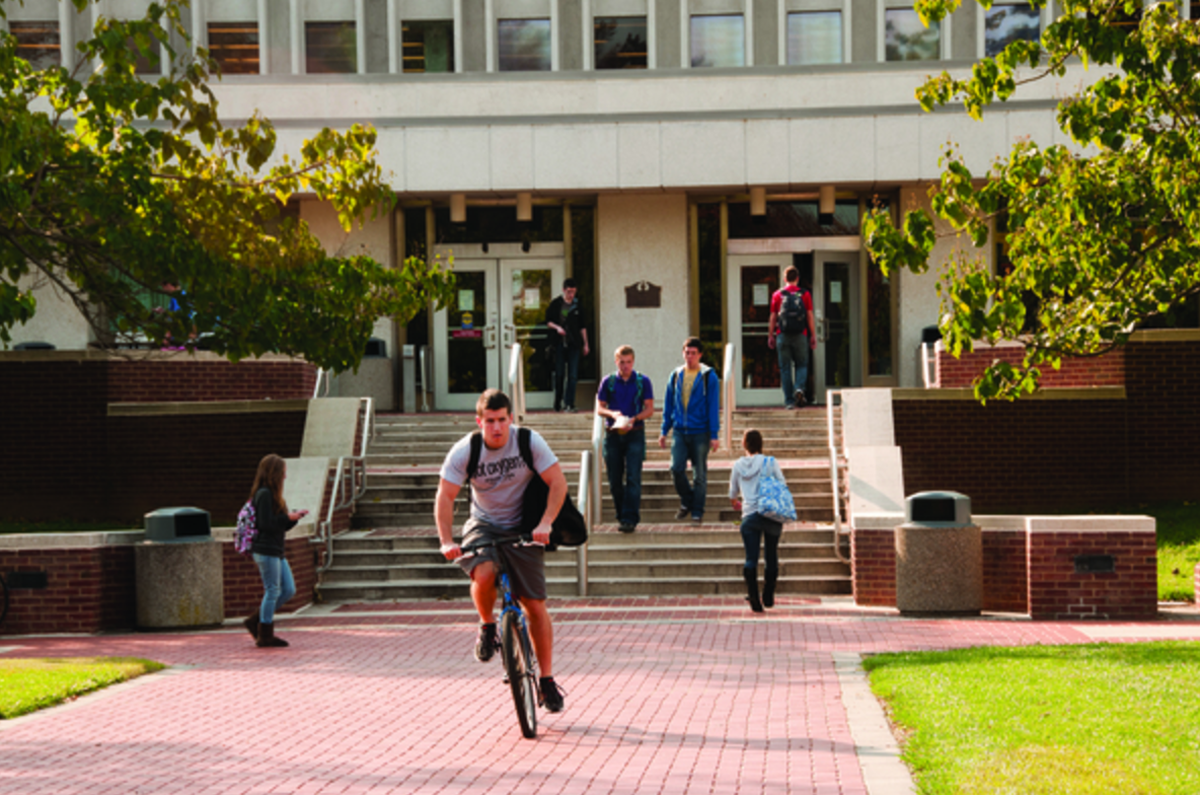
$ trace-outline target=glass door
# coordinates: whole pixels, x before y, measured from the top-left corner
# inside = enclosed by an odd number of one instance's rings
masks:
[[[553,362],[548,347],[550,340],[546,319],[547,308],[552,299],[561,293],[564,265],[562,258],[526,258],[500,260],[500,283],[508,286],[503,291],[500,313],[503,389],[510,394],[509,375],[511,345],[516,341],[522,344],[524,376],[527,409],[551,409],[553,405]]]
[[[815,251],[813,259],[813,299],[818,343],[815,353],[812,374],[814,394],[813,402],[824,403],[826,390],[862,385],[862,355],[860,302],[858,293],[861,281],[859,254],[847,252]]]
[[[434,363],[435,405],[440,410],[474,410],[478,395],[490,386],[499,386],[501,376],[499,346],[499,304],[497,286],[497,261],[493,259],[470,259],[454,258],[453,269],[457,278],[457,291],[451,307],[434,315]],[[440,251],[444,261],[446,254]]]
[[[436,246],[434,254],[450,260],[457,279],[457,292],[450,308],[434,315],[433,377],[436,409],[454,411],[473,411],[480,393],[491,386],[512,393],[508,378],[512,343],[519,342],[523,345],[526,404],[527,409],[550,409],[553,404],[553,360],[547,355],[548,331],[545,314],[551,300],[560,293],[565,268],[561,244],[535,245],[531,254],[525,254],[519,245],[492,244],[493,257],[481,257],[482,246]]]
[[[737,344],[740,367],[736,383],[736,401],[738,406],[782,406],[784,402],[776,351],[768,346],[768,335],[771,297],[783,282],[783,271],[793,263],[791,253],[729,255],[727,262],[727,317],[730,328],[729,338]]]

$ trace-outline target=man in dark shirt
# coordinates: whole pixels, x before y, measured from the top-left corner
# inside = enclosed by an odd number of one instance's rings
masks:
[[[582,322],[582,314],[580,302],[576,300],[578,283],[572,278],[566,278],[563,283],[563,294],[552,300],[547,310],[546,321],[551,333],[550,345],[555,354],[555,388],[554,411],[575,411],[575,396],[580,358],[589,354],[589,347],[587,331]]]

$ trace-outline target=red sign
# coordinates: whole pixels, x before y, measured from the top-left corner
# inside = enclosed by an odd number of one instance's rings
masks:
[[[451,337],[455,339],[478,339],[482,338],[482,329],[459,329],[451,332]]]

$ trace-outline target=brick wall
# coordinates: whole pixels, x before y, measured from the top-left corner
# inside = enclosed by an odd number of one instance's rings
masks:
[[[43,589],[10,589],[10,606],[6,620],[0,626],[0,634],[71,633],[92,633],[110,629],[131,628],[136,624],[135,584],[133,551],[130,545],[82,548],[67,548],[0,550],[0,571],[7,577],[12,572],[46,572],[48,586]]]
[[[133,545],[121,544],[88,547],[11,549],[0,549],[0,572],[7,577],[12,571],[46,573],[47,587],[43,589],[10,589],[10,608],[6,619],[0,626],[0,635],[55,633],[90,633],[135,629],[137,616],[136,593],[136,573]],[[246,616],[261,603],[263,588],[260,576],[252,558],[236,554],[230,542],[223,542],[224,604],[226,617]],[[286,553],[296,581],[297,595],[287,603],[283,612],[291,612],[312,601],[316,582],[316,546],[307,537],[287,540]]]
[[[227,363],[176,361],[133,362],[113,361],[83,353],[68,357],[27,356],[0,353],[0,427],[6,455],[0,457],[0,501],[5,519],[94,521],[109,520],[139,526],[146,510],[175,505],[195,505],[211,511],[217,524],[231,522],[246,495],[259,459],[268,452],[296,457],[303,439],[304,409],[242,413],[109,415],[110,394],[132,397],[113,384],[121,373],[160,371],[156,380],[165,386],[178,382],[180,372],[224,371],[231,382],[276,384],[274,399],[311,393],[311,366],[288,361]]]
[[[1035,619],[1074,619],[1085,618],[1127,620],[1155,618],[1157,610],[1157,570],[1154,532],[1113,529],[1098,531],[1062,531],[983,529],[983,607],[984,611],[1026,613]],[[896,602],[894,530],[854,528],[851,535],[851,566],[855,604],[866,606],[894,606]],[[1116,565],[1113,573],[1076,573],[1075,562],[1076,555],[1114,555]],[[1101,521],[1088,518],[1050,517],[1031,520],[1043,524]]]
[[[1124,398],[1058,397],[1048,388],[1044,399],[992,401],[983,406],[968,395],[959,400],[937,399],[937,390],[910,390],[893,401],[896,444],[902,448],[906,491],[953,490],[969,495],[976,513],[1051,513],[1093,511],[1147,501],[1200,499],[1200,459],[1189,452],[1200,448],[1200,340],[1194,332],[1140,332],[1125,350],[1098,359],[1067,362],[1076,374],[1105,360],[1123,366]],[[1062,380],[1049,379],[1046,387],[1065,385]],[[1019,351],[1003,347],[994,351]]]
[[[1102,534],[1091,532],[1030,532],[1027,552],[1029,576],[1028,593],[1029,613],[1033,619],[1069,619],[1142,620],[1155,617],[1157,612],[1157,586],[1156,545],[1154,533],[1108,531]],[[1075,571],[1075,558],[1080,555],[1113,555],[1116,571],[1100,573],[1081,573]]]
[[[1044,388],[1057,388],[1125,385],[1126,381],[1125,349],[1118,349],[1101,356],[1095,357],[1065,359],[1058,370],[1043,366],[1041,383]],[[936,383],[941,388],[962,388],[972,386],[974,379],[996,360],[1006,361],[1017,366],[1023,361],[1024,347],[1006,345],[993,348],[979,348],[957,359],[944,350],[938,350],[936,360]]]
[[[302,361],[288,359],[266,360],[246,360],[236,363],[222,359],[176,356],[160,359],[108,362],[108,402],[203,402],[212,401],[305,399],[311,397],[316,381],[316,367]]]
[[[895,442],[902,450],[906,493],[930,490],[953,490],[970,496],[974,513],[997,514],[1078,511],[1124,503],[1136,498],[1129,481],[1133,463],[1127,454],[1128,412],[1127,400],[1045,400],[991,401],[985,405],[967,397],[961,400],[894,400],[893,407]]]

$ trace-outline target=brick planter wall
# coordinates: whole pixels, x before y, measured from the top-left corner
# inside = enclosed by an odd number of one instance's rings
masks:
[[[1148,517],[997,517],[999,526],[983,527],[983,607],[984,611],[1028,613],[1033,619],[1075,619],[1144,620],[1157,616],[1156,536],[1153,519]],[[894,530],[878,527],[884,523],[876,519],[869,528],[854,528],[851,534],[851,566],[855,604],[866,606],[895,606],[895,557]],[[1116,569],[1110,573],[1079,573],[1074,569],[1077,555],[1113,555]]]
[[[1126,384],[1126,372],[1125,349],[1118,349],[1098,357],[1065,359],[1058,371],[1050,367],[1043,367],[1041,383],[1043,388],[1061,388],[1107,386],[1120,386]],[[972,387],[975,378],[996,360],[1006,361],[1017,366],[1023,361],[1024,348],[1016,345],[1004,345],[993,348],[979,347],[957,359],[939,347],[936,358],[936,383],[939,388],[957,388]]]
[[[136,574],[132,539],[141,540],[140,532],[107,534],[108,541],[82,541],[86,546],[45,547],[48,538],[40,536],[9,537],[5,542],[18,545],[21,538],[29,539],[30,547],[0,548],[0,572],[7,576],[12,572],[46,572],[46,588],[10,590],[10,608],[6,619],[0,626],[0,635],[59,633],[88,633],[135,629],[137,621]],[[235,553],[231,541],[222,542],[225,617],[230,618],[248,614],[262,602],[262,581],[252,558]],[[297,595],[287,603],[283,612],[291,612],[312,601],[316,583],[316,560],[318,547],[307,537],[287,539],[286,553],[296,581]],[[81,543],[81,537],[57,536],[64,544]]]
[[[316,383],[317,368],[300,360],[278,357],[234,363],[208,354],[199,354],[195,357],[177,354],[166,354],[159,357],[133,361],[118,360],[106,362],[108,370],[107,401],[113,403],[136,402],[205,402],[214,401],[306,399],[311,397]]]

